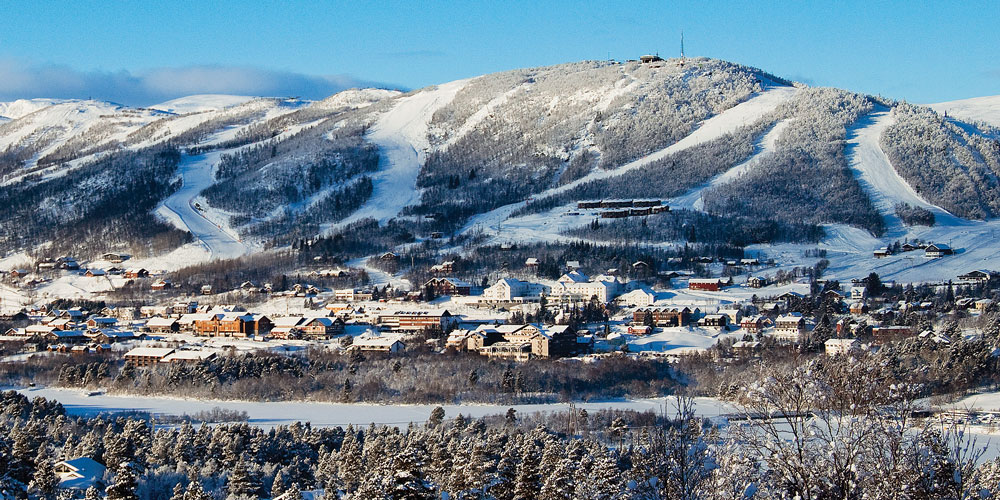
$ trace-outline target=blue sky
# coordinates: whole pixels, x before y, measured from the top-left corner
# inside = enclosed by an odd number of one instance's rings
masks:
[[[1000,12],[999,2],[772,2],[549,2],[533,1],[482,2],[462,1],[392,2],[222,1],[98,2],[97,1],[5,2],[0,27],[0,100],[28,97],[92,97],[141,106],[195,92],[322,97],[342,88],[361,85],[414,88],[495,71],[589,59],[628,59],[651,51],[674,57],[682,29],[688,55],[719,58],[763,68],[777,75],[815,85],[833,86],[917,102],[933,102],[1000,93],[1000,30],[995,28]]]

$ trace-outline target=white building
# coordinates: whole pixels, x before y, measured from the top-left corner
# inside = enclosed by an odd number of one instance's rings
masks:
[[[650,306],[655,302],[656,298],[655,294],[651,290],[645,289],[635,289],[616,298],[615,302],[623,306],[646,307]]]
[[[851,352],[859,350],[861,348],[861,344],[859,340],[855,339],[836,338],[834,339],[830,339],[825,342],[825,351],[827,355],[833,356],[841,354],[847,354]]]
[[[489,303],[518,303],[539,302],[541,295],[549,293],[549,287],[539,284],[522,281],[512,278],[503,278],[493,285],[485,289],[479,301]]]

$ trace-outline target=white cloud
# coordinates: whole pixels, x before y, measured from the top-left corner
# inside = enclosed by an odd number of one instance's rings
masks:
[[[0,59],[0,101],[39,97],[62,98],[91,98],[112,101],[135,106],[149,105],[187,95],[208,93],[267,96],[298,96],[311,99],[321,99],[346,88],[359,87],[383,87],[387,85],[358,79],[348,75],[313,75],[251,67],[212,65],[160,68],[138,73],[123,70],[118,72],[82,71],[64,65],[28,64],[18,60]]]

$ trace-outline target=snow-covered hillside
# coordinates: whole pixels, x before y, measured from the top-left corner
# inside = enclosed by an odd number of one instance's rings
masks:
[[[1000,127],[1000,95],[936,103],[927,105],[932,109],[943,114],[947,113],[947,116],[968,122],[981,122],[986,123],[994,127]]]

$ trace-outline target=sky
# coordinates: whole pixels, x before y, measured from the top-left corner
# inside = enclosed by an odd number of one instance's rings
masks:
[[[994,54],[1000,43],[1000,2],[841,1],[837,2],[683,1],[578,2],[509,0],[501,2],[449,1],[176,1],[7,1],[0,17],[0,101],[35,97],[92,98],[143,106],[190,94],[217,93],[322,98],[344,88],[363,86],[411,89],[492,72],[591,59],[633,59],[645,53],[677,56],[683,30],[687,55],[712,57],[758,67],[773,74],[812,85],[829,86],[921,103],[1000,94],[1000,58]]]

